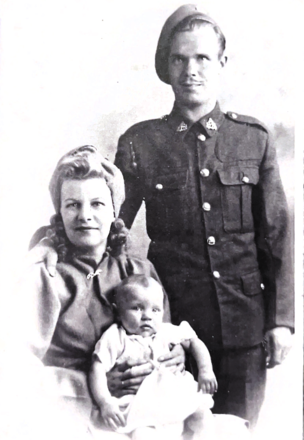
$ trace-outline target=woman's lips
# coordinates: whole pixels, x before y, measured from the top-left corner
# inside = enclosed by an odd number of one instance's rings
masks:
[[[97,230],[98,228],[91,227],[87,226],[89,227],[76,227],[75,230],[78,231],[82,232],[84,231]]]

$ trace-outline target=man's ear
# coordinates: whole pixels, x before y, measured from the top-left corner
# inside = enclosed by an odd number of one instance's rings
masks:
[[[220,61],[219,59],[222,68],[224,68],[227,63],[228,59],[229,58],[225,55],[225,51],[220,58]]]

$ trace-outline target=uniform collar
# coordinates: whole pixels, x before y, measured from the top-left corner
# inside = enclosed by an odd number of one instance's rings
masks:
[[[204,130],[208,137],[212,137],[218,130],[222,124],[224,120],[224,115],[220,108],[218,101],[213,110],[203,117],[198,121],[196,123],[192,123],[182,116],[179,110],[175,104],[170,114],[167,119],[168,125],[178,134],[182,135],[182,137],[190,130],[192,126],[200,124],[199,125],[204,128]]]

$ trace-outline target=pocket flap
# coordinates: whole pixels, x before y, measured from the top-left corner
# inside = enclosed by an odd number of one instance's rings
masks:
[[[241,185],[252,184],[256,185],[259,180],[259,172],[258,168],[248,167],[244,166],[244,167],[241,166],[237,167],[232,167],[228,169],[224,170],[218,170],[218,174],[221,182],[224,185]]]
[[[250,296],[256,295],[262,293],[261,280],[262,282],[260,272],[258,269],[257,271],[241,276],[241,277],[243,288],[245,295]]]

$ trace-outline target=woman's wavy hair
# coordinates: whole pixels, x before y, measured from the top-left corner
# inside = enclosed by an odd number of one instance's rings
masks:
[[[105,175],[102,170],[92,169],[90,162],[85,156],[81,157],[75,157],[75,160],[66,163],[62,163],[58,169],[57,184],[59,198],[60,196],[61,188],[64,181],[69,180],[86,180],[92,178],[105,178]],[[60,213],[57,213],[50,218],[51,227],[47,233],[47,237],[52,240],[58,254],[58,261],[64,261],[71,244],[66,234],[62,218]],[[114,256],[118,256],[127,251],[126,250],[128,233],[128,229],[126,228],[122,219],[116,218],[113,223],[112,223],[107,243],[107,251],[111,253]]]

